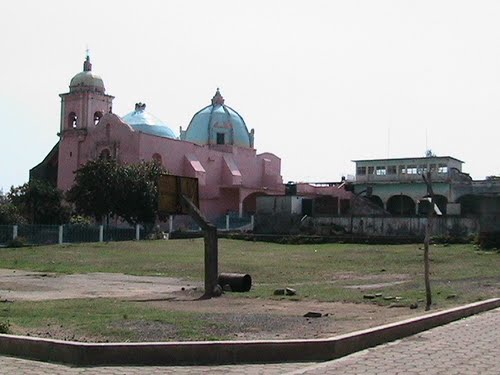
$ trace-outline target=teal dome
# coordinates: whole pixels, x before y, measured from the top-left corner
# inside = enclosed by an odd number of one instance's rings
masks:
[[[149,113],[145,111],[146,104],[140,103],[136,103],[134,111],[122,117],[123,121],[131,126],[134,130],[153,135],[168,138],[176,138],[174,132],[165,124],[160,120],[155,117]]]
[[[253,148],[253,132],[249,133],[244,120],[235,110],[224,104],[224,100],[218,88],[212,100],[212,104],[198,111],[193,117],[186,131],[181,131],[181,139],[202,145],[223,145],[223,144],[241,147]]]

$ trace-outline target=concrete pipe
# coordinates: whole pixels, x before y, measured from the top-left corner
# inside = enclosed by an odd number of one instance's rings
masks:
[[[230,285],[231,291],[236,292],[248,292],[251,288],[252,283],[252,279],[250,275],[246,274],[230,273],[221,273],[218,277],[218,284],[224,289],[225,285]]]

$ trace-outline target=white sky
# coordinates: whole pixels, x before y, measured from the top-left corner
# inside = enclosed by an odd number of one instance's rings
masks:
[[[500,75],[500,1],[403,1],[332,1],[235,1],[103,1],[35,1],[3,1],[0,14],[0,185],[6,193],[11,186],[27,182],[29,169],[41,161],[58,140],[60,101],[58,94],[67,92],[70,79],[81,70],[88,44],[94,72],[103,78],[108,94],[115,96],[113,111],[122,116],[131,111],[137,101],[146,102],[148,111],[168,124],[178,134],[180,125],[185,129],[194,113],[208,104],[218,86],[227,103],[243,116],[249,129],[255,128],[255,146],[259,152],[271,152],[282,158],[283,181],[338,181],[343,174],[354,174],[354,159],[424,156],[427,147],[440,156],[452,156],[467,162],[462,169],[476,179],[499,173]]]

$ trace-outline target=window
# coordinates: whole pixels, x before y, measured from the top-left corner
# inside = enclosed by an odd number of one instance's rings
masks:
[[[436,164],[430,164],[429,167],[430,172],[435,172],[436,170]]]
[[[406,174],[406,169],[404,165],[400,165],[399,168],[399,174]]]
[[[415,165],[408,165],[406,171],[407,174],[417,174],[417,166]]]
[[[373,166],[369,166],[368,169],[368,174],[370,175],[374,174],[374,168]]]
[[[423,174],[427,172],[427,165],[419,165],[417,171],[418,174]]]
[[[111,159],[110,151],[107,149],[103,149],[100,154],[99,158],[104,160],[108,160]]]
[[[439,164],[438,167],[438,173],[444,173],[442,174],[448,173],[448,168],[446,164]]]
[[[156,153],[155,152],[152,156],[152,160],[156,163],[161,165],[162,163],[162,158],[160,154]]]
[[[366,167],[362,166],[364,167],[357,167],[357,169],[356,174],[359,175],[366,175]]]
[[[217,133],[217,144],[221,145],[225,144],[225,134],[223,133]]]
[[[386,167],[384,166],[377,166],[376,169],[376,175],[381,176],[386,175],[387,173]]]
[[[387,169],[387,174],[390,175],[396,175],[397,173],[397,167],[395,166],[388,166]]]

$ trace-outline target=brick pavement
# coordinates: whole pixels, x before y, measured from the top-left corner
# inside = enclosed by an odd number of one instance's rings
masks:
[[[287,373],[291,375],[352,374],[381,374],[385,375],[402,374],[408,375],[417,374],[424,374],[429,375],[438,374],[453,375],[457,374],[486,375],[500,375],[500,308],[451,323],[407,338],[366,350],[339,359]]]
[[[239,374],[243,375],[260,374],[318,375],[323,374],[382,374],[386,375],[399,374],[451,374],[500,374],[500,308],[490,311],[387,344],[370,349],[339,359],[318,364],[304,363],[289,363],[281,364],[218,366],[175,366],[170,367],[154,366],[143,367],[137,366],[117,367],[89,367],[79,368],[8,357],[0,355],[0,374],[62,374],[66,375],[81,374],[111,375],[126,374]]]

